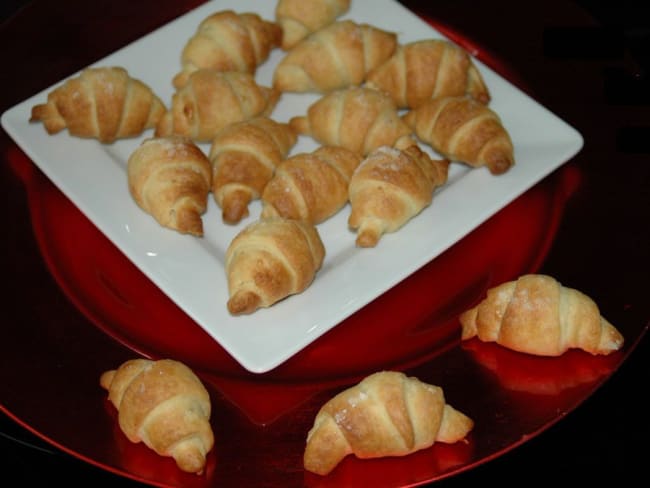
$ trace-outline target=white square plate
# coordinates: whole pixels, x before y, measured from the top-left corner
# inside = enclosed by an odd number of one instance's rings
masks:
[[[349,206],[318,227],[328,255],[313,284],[304,292],[247,316],[231,316],[226,309],[228,295],[224,264],[225,251],[235,234],[258,216],[262,206],[256,201],[250,207],[251,215],[235,227],[221,222],[221,213],[211,197],[204,221],[205,237],[197,238],[164,229],[134,204],[127,187],[126,161],[133,150],[152,133],[106,145],[70,136],[66,131],[50,136],[39,123],[28,123],[32,106],[45,101],[52,86],[4,112],[1,124],[12,138],[67,197],[166,294],[250,372],[262,373],[275,368],[332,328],[447,249],[457,241],[577,153],[584,140],[578,132],[479,61],[475,61],[492,95],[490,106],[500,116],[513,141],[517,163],[508,173],[494,177],[484,168],[472,170],[456,163],[451,166],[448,183],[437,191],[432,204],[396,233],[384,235],[375,249],[355,248],[355,234],[347,228]],[[170,80],[180,70],[180,52],[203,19],[214,12],[229,8],[238,12],[255,11],[267,20],[274,20],[275,0],[217,0],[207,3],[99,61],[92,66],[123,66],[132,76],[146,83],[168,104],[174,91]],[[395,0],[354,0],[350,11],[344,17],[396,32],[401,43],[430,38],[445,38]],[[319,97],[314,94],[284,94],[272,115],[275,120],[286,122],[293,116],[305,114],[307,107]],[[284,53],[276,48],[268,61],[259,68],[256,77],[259,84],[270,87],[274,68]],[[319,146],[311,139],[302,135],[291,153],[311,151]]]

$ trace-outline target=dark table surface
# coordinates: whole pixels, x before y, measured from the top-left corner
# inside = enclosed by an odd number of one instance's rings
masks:
[[[650,318],[647,305],[648,287],[650,247],[650,7],[640,3],[545,0],[530,2],[496,0],[491,2],[403,0],[411,9],[426,13],[466,36],[509,66],[538,101],[583,133],[586,144],[575,160],[592,178],[569,203],[554,246],[541,267],[543,271],[568,278],[579,287],[596,281],[612,292],[616,303],[629,299],[629,307],[641,307],[638,318],[646,329]],[[435,485],[444,486],[509,482],[562,483],[641,485],[648,481],[648,396],[648,340],[646,336],[613,376],[581,405],[543,433],[502,456]],[[120,8],[129,2],[61,0],[54,9],[51,2],[2,2],[4,22],[0,30],[2,60],[0,103],[1,111],[173,18],[173,14],[145,15],[159,2],[136,2],[127,15]],[[37,486],[72,482],[101,486],[140,486],[64,453],[2,416],[0,420],[0,479],[5,486]],[[76,23],[83,19],[92,19],[98,29],[118,18],[123,29],[115,40],[83,40],[78,34],[89,34]],[[53,56],[50,50],[60,47],[71,50],[69,56]],[[5,133],[1,134],[3,149],[11,143]],[[593,202],[593,213],[585,213],[586,201]]]

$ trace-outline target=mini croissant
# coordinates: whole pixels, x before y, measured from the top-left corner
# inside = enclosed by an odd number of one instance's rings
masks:
[[[349,198],[352,209],[348,221],[349,226],[358,232],[356,244],[361,247],[375,247],[384,233],[396,231],[431,203],[435,189],[447,181],[449,161],[432,159],[416,145],[410,145],[402,149],[398,147],[383,146],[375,150],[363,160],[351,178],[349,186]]]
[[[281,26],[283,34],[281,47],[285,50],[289,50],[305,37],[335,21],[338,17],[348,11],[350,4],[350,0],[279,0],[275,11],[277,23]]]
[[[339,211],[348,201],[348,186],[351,176],[362,159],[359,155],[342,147],[330,146],[322,146],[313,152],[297,154],[284,161],[277,167],[274,175],[265,188],[262,197],[263,208],[261,218],[280,216],[286,218],[304,220],[313,224],[321,223]]]
[[[162,136],[174,134],[187,136],[198,142],[209,142],[216,136],[217,132],[227,125],[256,117],[270,115],[278,100],[280,94],[272,89],[257,84],[253,75],[239,72],[222,72],[211,69],[202,69],[193,72],[185,85],[172,96],[171,108],[160,120],[156,128],[156,136]]]
[[[103,143],[112,143],[117,139],[137,136],[147,129],[154,128],[167,109],[147,84],[131,77],[125,69],[120,67],[102,67],[84,69],[79,76],[68,80],[62,85],[48,94],[47,103],[37,105],[32,108],[30,122],[42,122],[50,135],[67,128],[70,135],[86,138],[94,138]]]
[[[380,146],[385,145],[392,146],[401,138],[406,136],[410,138],[412,131],[400,118],[394,103],[389,96],[373,89],[360,87],[350,87],[328,93],[309,106],[305,116],[296,116],[290,119],[289,124],[300,134],[309,135],[323,145],[340,146],[364,156]]]
[[[449,96],[469,95],[485,105],[490,101],[490,95],[480,73],[467,52],[461,48],[445,40],[429,39],[414,42],[399,46],[391,58],[370,72],[366,80],[366,86],[381,90],[389,94],[395,101],[399,108],[416,108],[428,99]]]
[[[142,442],[161,456],[172,457],[182,471],[199,474],[203,472],[206,462],[206,455],[213,447],[214,437],[210,422],[211,406],[209,394],[200,380],[190,368],[180,362],[168,359],[155,361],[143,359],[133,359],[125,362],[116,369],[104,372],[100,378],[100,385],[108,391],[108,398],[118,411],[119,426],[129,440],[135,443]]]
[[[258,66],[268,58],[272,49],[280,45],[282,34],[281,27],[275,23],[263,19],[253,12],[237,13],[231,10],[223,10],[215,13],[204,19],[200,24],[196,32],[189,40],[183,49],[181,57],[182,71],[173,78],[173,85],[178,89],[185,85],[191,73],[199,69],[208,68],[220,71],[235,71],[254,74]]]
[[[442,389],[396,371],[382,371],[368,376],[356,385],[341,392],[324,404],[317,414],[313,426],[308,434],[303,459],[305,470],[324,476],[331,472],[345,456],[352,454],[361,459],[407,455],[429,447],[436,442],[453,443],[464,439],[473,427],[473,420],[446,403]]]
[[[212,143],[209,155],[213,170],[212,189],[215,200],[222,210],[222,217],[225,223],[235,224],[248,214],[248,205],[251,200],[259,198],[266,186],[273,176],[277,165],[283,161],[297,140],[297,134],[286,124],[277,122],[267,117],[258,117],[227,126],[217,133]]]
[[[513,145],[510,137],[497,114],[485,105],[468,96],[433,98],[403,116],[404,121],[412,128],[419,139],[431,145],[434,150],[451,160],[465,163],[473,167],[486,166],[492,174],[498,175],[507,171],[515,162]]]
[[[138,205],[146,212],[150,214],[163,226],[180,232],[199,236],[203,236],[202,214],[206,211],[211,178],[210,164],[206,156],[190,139],[178,136],[146,139],[130,156],[127,162],[127,174],[130,193]]]
[[[226,260],[225,265],[230,297],[227,303],[230,314],[249,314],[261,307],[268,307],[290,295],[302,292],[311,284],[324,259],[325,249],[315,226],[301,221],[279,218],[271,218],[254,222],[239,232],[231,242],[226,252]]]
[[[526,353],[543,356],[558,356],[572,348],[578,348],[595,355],[599,354],[607,355],[623,346],[623,337],[617,329],[601,316],[598,308],[594,301],[579,291],[562,285],[552,277],[538,274],[528,274],[488,290],[486,298],[475,307],[463,312],[459,318],[462,325],[462,339],[466,340],[476,336],[482,341],[495,342],[507,348]]]
[[[350,20],[335,22],[311,34],[292,48],[278,64],[274,72],[273,87],[282,92],[310,92],[325,93],[352,85],[358,85],[364,81],[367,73],[390,57],[397,46],[397,37],[395,33],[389,32],[367,24],[358,24]]]

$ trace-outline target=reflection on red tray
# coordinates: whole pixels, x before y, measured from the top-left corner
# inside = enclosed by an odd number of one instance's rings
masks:
[[[471,353],[471,358],[494,375],[502,387],[514,391],[530,393],[537,395],[548,395],[555,396],[560,395],[568,389],[592,384],[610,375],[620,361],[619,354],[615,353],[607,356],[597,356],[578,350],[571,350],[558,357],[543,357],[526,354],[510,350],[494,343],[486,343],[474,338],[463,343],[461,347]]]

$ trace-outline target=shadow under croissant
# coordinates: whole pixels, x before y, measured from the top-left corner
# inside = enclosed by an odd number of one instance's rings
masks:
[[[486,343],[474,338],[463,342],[462,347],[469,352],[471,357],[493,375],[502,386],[512,391],[529,393],[537,395],[546,395],[557,396],[569,389],[592,384],[609,375],[620,361],[618,352],[607,356],[594,355],[578,350],[571,350],[558,357],[541,357],[513,351],[494,343]]]

